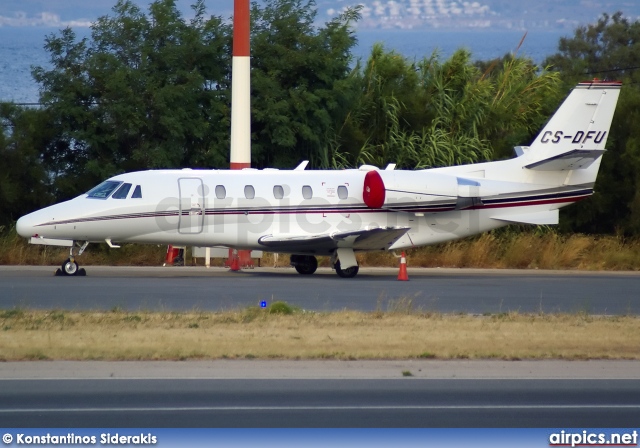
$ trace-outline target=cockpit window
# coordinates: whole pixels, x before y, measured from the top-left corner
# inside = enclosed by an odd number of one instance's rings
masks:
[[[140,185],[137,185],[135,188],[133,193],[131,197],[134,198],[142,198],[141,187]]]
[[[126,183],[121,186],[118,189],[113,195],[112,198],[115,199],[126,199],[127,196],[131,188],[132,184],[128,183]]]
[[[116,189],[122,182],[116,181],[111,181],[107,180],[109,181],[105,181],[92,189],[87,193],[87,198],[107,199]]]

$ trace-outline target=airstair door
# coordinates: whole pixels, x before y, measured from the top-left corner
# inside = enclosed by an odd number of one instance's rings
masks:
[[[178,178],[179,187],[180,207],[179,225],[178,230],[180,234],[197,234],[202,232],[203,228],[205,212],[203,191],[204,191],[202,179],[198,178]]]

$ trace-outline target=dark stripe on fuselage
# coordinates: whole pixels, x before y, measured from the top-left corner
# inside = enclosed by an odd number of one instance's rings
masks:
[[[320,206],[294,207],[294,206],[252,209],[248,208],[206,209],[204,214],[208,216],[229,215],[251,215],[266,214],[270,215],[309,214],[334,214],[367,213],[401,212],[412,213],[438,213],[455,210],[456,203],[426,205],[422,204],[411,206],[402,205],[397,207],[392,206],[379,209],[371,209],[364,206],[336,206],[332,207]],[[476,205],[467,209],[477,210],[487,208],[500,208],[573,202],[586,198],[594,192],[590,189],[583,189],[575,191],[557,193],[539,194],[528,196],[505,198],[484,199],[481,204]],[[36,227],[104,221],[130,219],[186,216],[190,216],[193,211],[189,210],[177,211],[148,212],[127,214],[108,215],[49,222],[36,225]]]
[[[473,209],[492,208],[503,208],[521,206],[541,205],[548,204],[559,203],[576,202],[593,194],[593,189],[584,189],[576,191],[548,194],[540,194],[533,196],[513,198],[494,199],[484,200],[482,205],[474,206]]]

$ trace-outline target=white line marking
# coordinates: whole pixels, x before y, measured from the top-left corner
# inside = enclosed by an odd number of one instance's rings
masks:
[[[92,408],[32,408],[0,409],[0,414],[13,413],[42,413],[65,412],[75,413],[86,412],[175,412],[202,411],[303,411],[316,410],[321,411],[358,410],[362,411],[371,410],[492,410],[537,410],[604,409],[613,409],[640,410],[640,404],[633,404],[629,405],[458,405],[432,405],[380,406],[235,406],[171,407],[144,407]]]
[[[270,381],[275,380],[279,381],[300,380],[305,381],[309,380],[346,381],[388,381],[409,382],[438,380],[461,381],[586,381],[639,381],[640,377],[595,377],[550,376],[512,377],[495,377],[491,376],[481,377],[474,377],[426,376],[402,377],[395,373],[388,376],[372,377],[346,376],[284,376],[222,376],[198,377],[160,376],[156,377],[118,376],[108,377],[104,376],[88,377],[40,377],[26,378],[14,377],[0,378],[0,382],[7,381],[122,381],[126,380],[137,381],[154,381],[158,380],[167,381],[216,381],[220,380],[231,381],[247,381],[251,380]],[[410,364],[406,367],[415,367]]]

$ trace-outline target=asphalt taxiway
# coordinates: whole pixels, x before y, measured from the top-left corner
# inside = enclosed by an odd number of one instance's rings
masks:
[[[595,361],[581,362],[545,361],[298,361],[221,360],[186,362],[0,362],[0,417],[5,427],[452,427],[635,427],[640,419],[640,361]],[[349,308],[367,310],[392,306],[398,299],[411,300],[413,307],[444,312],[585,312],[601,314],[637,314],[640,277],[637,273],[596,273],[540,271],[499,271],[436,269],[409,269],[410,282],[397,282],[395,269],[365,269],[354,279],[341,279],[323,268],[311,278],[298,275],[292,270],[263,268],[234,274],[220,268],[126,268],[88,267],[88,277],[53,277],[53,267],[0,267],[0,309],[13,307],[71,309],[220,310],[258,304],[262,300],[283,300],[306,309],[327,310]]]
[[[0,309],[18,307],[40,309],[107,310],[115,308],[153,311],[226,310],[258,305],[263,301],[283,300],[302,309],[324,311],[347,309],[360,310],[391,309],[400,303],[424,310],[451,313],[547,312],[559,312],[619,315],[640,313],[640,272],[596,272],[574,271],[448,269],[429,269],[409,268],[409,282],[396,281],[397,269],[381,268],[363,268],[354,279],[342,279],[329,269],[321,269],[312,276],[298,275],[292,268],[258,268],[235,273],[223,268],[185,267],[111,267],[87,266],[87,277],[54,277],[56,267],[2,266],[0,270]]]
[[[220,361],[123,363],[111,362],[58,362],[6,363],[0,374],[0,418],[6,427],[362,427],[635,427],[640,418],[640,363],[631,361],[586,362],[536,361],[507,362],[495,361],[415,361]],[[402,372],[410,372],[413,376],[402,376]]]

